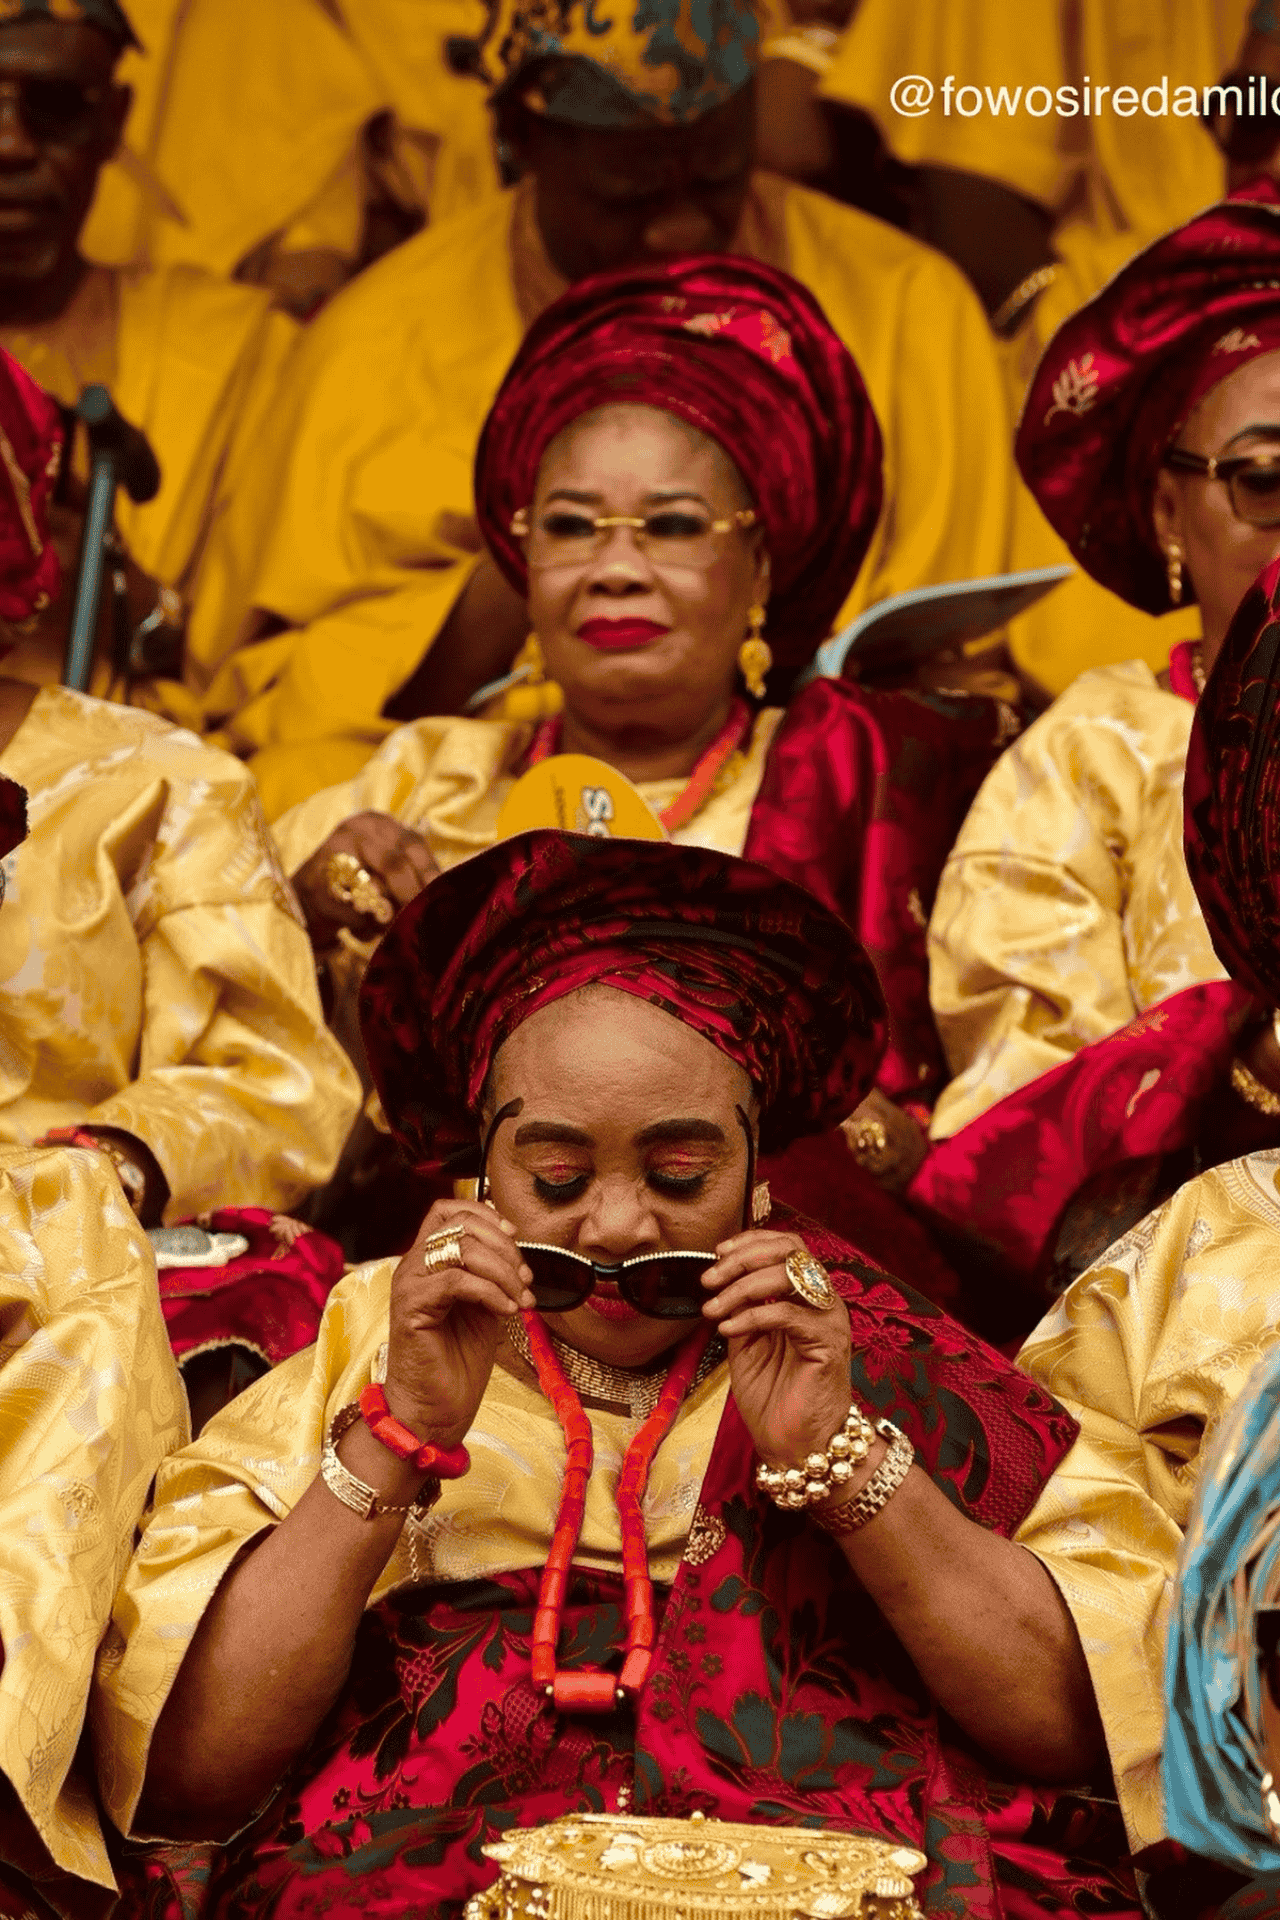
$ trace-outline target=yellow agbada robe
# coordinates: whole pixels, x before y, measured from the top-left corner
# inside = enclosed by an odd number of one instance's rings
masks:
[[[1195,984],[1225,978],[1191,885],[1183,852],[1183,774],[1194,709],[1188,701],[1160,688],[1144,663],[1085,672],[1003,755],[979,791],[943,870],[929,927],[930,1001],[954,1078],[939,1097],[930,1131],[944,1138],[1090,1043],[1116,1031],[1148,1007]]]
[[[268,428],[274,393],[299,329],[259,290],[230,284],[191,266],[150,271],[91,271],[62,317],[38,328],[0,328],[0,342],[58,401],[73,405],[90,382],[106,384],[123,415],[147,434],[161,467],[161,487],[153,502],[136,507],[122,491],[117,495],[117,524],[130,554],[145,574],[181,592],[188,607],[188,656],[199,658],[204,634],[221,626],[234,585],[206,548],[211,528],[240,484],[244,462]],[[154,680],[134,683],[131,697],[184,724],[199,724],[199,704],[184,685]],[[58,677],[59,667],[34,646],[10,653],[6,672],[38,682]],[[99,696],[123,697],[125,689],[99,660],[90,687]]]
[[[310,945],[260,811],[250,774],[240,763],[146,713],[47,687],[0,756],[0,772],[28,789],[30,834],[4,863],[8,889],[0,922],[0,1140],[28,1143],[53,1126],[85,1124],[124,1128],[149,1146],[170,1185],[170,1220],[224,1204],[287,1208],[330,1176],[358,1104],[358,1084],[344,1054],[324,1024]]]
[[[222,742],[251,758],[270,818],[322,786],[351,777],[392,727],[381,708],[421,659],[467,579],[480,547],[472,509],[471,470],[480,427],[525,326],[562,288],[541,247],[528,191],[520,189],[406,243],[347,288],[308,329],[280,389],[271,437],[217,533],[220,567],[249,582],[246,603],[268,609],[298,629],[236,648],[236,623],[224,627],[197,665],[212,676],[205,709]],[[869,388],[885,439],[885,505],[870,553],[844,609],[846,616],[905,587],[1001,571],[1007,560],[1012,474],[998,369],[981,309],[956,268],[886,224],[760,173],[754,179],[739,235],[740,251],[786,268],[810,288],[853,353]]]
[[[1224,161],[1196,118],[1115,114],[1104,94],[1104,112],[1073,116],[943,112],[941,86],[948,74],[960,85],[1009,89],[1068,85],[1145,90],[1168,76],[1170,104],[1179,84],[1202,90],[1230,66],[1244,30],[1250,0],[1030,0],[1018,6],[992,5],[989,0],[933,0],[907,9],[894,0],[862,0],[822,91],[871,115],[894,155],[906,163],[959,169],[993,180],[1053,211],[1058,274],[1001,354],[1015,420],[1034,369],[1053,332],[1138,251],[1212,202],[1225,191]],[[1055,694],[1084,668],[1138,658],[1161,668],[1172,643],[1197,632],[1194,611],[1155,621],[1080,573],[1010,627],[1010,643],[1019,664]],[[1025,488],[1018,487],[1012,564],[1029,568],[1071,560]],[[931,110],[918,118],[894,113],[889,93],[898,75],[927,75],[939,90]]]
[[[98,1667],[92,1713],[103,1803],[124,1832],[131,1830],[155,1725],[204,1610],[235,1556],[246,1543],[287,1515],[318,1473],[323,1437],[334,1414],[384,1373],[393,1259],[355,1268],[330,1295],[316,1344],[255,1383],[162,1468],[141,1544],[121,1587]],[[404,1585],[468,1579],[543,1565],[551,1543],[566,1459],[559,1421],[523,1362],[504,1345],[466,1443],[473,1464],[464,1479],[449,1484],[425,1522],[409,1521],[369,1598],[370,1607]],[[689,1536],[698,1493],[727,1397],[729,1369],[722,1363],[691,1392],[654,1457],[643,1505],[650,1571],[655,1582],[672,1583]],[[615,1496],[623,1456],[639,1422],[585,1402],[596,1448],[575,1564],[620,1574],[623,1549]]]
[[[83,1726],[93,1665],[154,1474],[167,1453],[188,1438],[187,1406],[164,1330],[151,1251],[112,1174],[94,1153],[0,1147],[0,1693],[0,1766],[57,1866],[107,1889],[115,1886],[91,1789],[72,1769]]]
[[[265,242],[282,253],[322,249],[354,263],[362,238],[366,185],[360,147],[365,124],[387,109],[396,115],[397,160],[409,201],[418,201],[429,219],[441,220],[496,190],[498,182],[483,88],[461,82],[445,67],[445,38],[478,31],[485,19],[481,0],[357,0],[341,8],[332,0],[136,0],[129,10],[144,50],[126,53],[118,72],[134,92],[120,160],[104,168],[82,239],[87,258],[112,266],[196,265],[225,277]]]
[[[1015,1537],[1047,1565],[1071,1610],[1090,1669],[1129,1838],[1135,1849],[1163,1837],[1160,1761],[1164,1721],[1164,1647],[1178,1553],[1205,1449],[1258,1359],[1275,1344],[1280,1317],[1280,1152],[1271,1149],[1215,1169],[1184,1186],[1164,1207],[1134,1228],[1069,1289],[1027,1342],[1017,1360],[1081,1422],[1081,1433]]]

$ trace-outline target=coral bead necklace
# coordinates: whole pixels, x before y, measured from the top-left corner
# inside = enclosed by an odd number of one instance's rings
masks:
[[[668,835],[687,825],[709,800],[719,784],[728,782],[734,773],[735,755],[740,765],[742,745],[752,729],[753,715],[745,700],[735,698],[724,726],[700,757],[683,789],[657,816]],[[526,758],[526,766],[532,766],[560,751],[561,719],[559,715],[541,723]]]
[[[556,1668],[556,1653],[573,1557],[580,1536],[593,1458],[591,1424],[554,1348],[550,1333],[538,1313],[531,1311],[521,1315],[540,1386],[553,1406],[565,1437],[567,1461],[552,1543],[540,1584],[532,1641],[532,1678],[562,1712],[608,1713],[623,1697],[635,1702],[647,1678],[656,1636],[653,1600],[641,1503],[653,1459],[693,1381],[713,1330],[705,1326],[683,1343],[670,1369],[653,1412],[645,1419],[626,1449],[616,1497],[621,1527],[626,1630],[622,1671],[616,1676],[596,1670],[561,1672]]]

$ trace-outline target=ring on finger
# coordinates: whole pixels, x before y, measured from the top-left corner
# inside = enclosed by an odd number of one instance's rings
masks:
[[[830,1282],[826,1268],[818,1259],[806,1250],[797,1250],[788,1254],[783,1265],[793,1294],[804,1304],[816,1310],[826,1310],[835,1305],[838,1297]]]
[[[331,896],[342,905],[350,906],[360,913],[371,915],[379,925],[387,925],[394,917],[395,909],[381,885],[353,854],[339,851],[330,858],[325,869],[326,885]]]
[[[423,1272],[427,1274],[447,1269],[461,1267],[463,1263],[462,1230],[458,1228],[448,1228],[431,1236],[420,1249]]]

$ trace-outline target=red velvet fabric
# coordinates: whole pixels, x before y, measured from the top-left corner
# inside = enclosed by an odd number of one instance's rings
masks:
[[[455,1920],[466,1897],[495,1877],[479,1848],[509,1829],[572,1811],[615,1807],[623,1786],[635,1811],[845,1828],[920,1845],[931,1862],[917,1884],[925,1913],[956,1920],[1061,1920],[1082,1914],[1138,1916],[1118,1825],[1074,1794],[1024,1784],[994,1768],[935,1706],[915,1667],[832,1543],[802,1516],[782,1515],[754,1490],[752,1443],[730,1399],[700,1491],[698,1525],[709,1552],[683,1562],[662,1614],[653,1667],[637,1711],[583,1721],[556,1715],[528,1678],[538,1570],[396,1595],[364,1616],[350,1678],[334,1710],[264,1816],[220,1857],[152,1853],[128,1866],[127,1910],[157,1920],[290,1920],[305,1913],[419,1914],[423,1920]],[[963,1514],[1005,1535],[1013,1531],[1075,1435],[1074,1423],[1026,1376],[826,1233],[803,1231],[848,1303],[853,1327],[852,1387],[860,1402],[906,1430],[922,1467]],[[615,1661],[623,1623],[622,1581],[578,1570],[570,1583],[560,1658],[568,1668]]]
[[[1027,396],[1016,444],[1017,464],[1046,516],[1087,572],[1137,607],[1157,614],[1170,609],[1166,565],[1150,517],[1158,464],[1198,398],[1252,357],[1280,348],[1280,207],[1269,200],[1231,200],[1210,208],[1135,256],[1093,299],[1062,324],[1045,351]]]
[[[1185,788],[1185,848],[1189,871],[1218,956],[1234,979],[1265,1007],[1280,1005],[1280,579],[1280,559],[1269,564],[1239,606],[1199,704],[1189,747]]]
[[[217,1347],[242,1346],[274,1366],[314,1342],[328,1295],[344,1271],[343,1252],[336,1240],[263,1207],[221,1209],[201,1217],[198,1223],[214,1232],[238,1233],[249,1240],[248,1250],[224,1266],[209,1268],[169,1268],[159,1273],[160,1300],[171,1345],[179,1362]]]
[[[578,283],[543,313],[527,333],[490,411],[476,455],[475,500],[483,538],[501,569],[523,598],[528,588],[523,550],[510,529],[516,511],[530,507],[541,459],[557,434],[594,407],[620,403],[643,404],[671,413],[716,441],[738,468],[760,518],[772,566],[766,634],[780,668],[795,670],[812,658],[853,585],[878,520],[882,497],[882,437],[855,362],[808,291],[783,271],[737,256],[713,255],[610,272]]]
[[[933,1145],[907,1194],[924,1219],[961,1231],[967,1240],[992,1252],[1002,1267],[1029,1280],[1038,1275],[1065,1207],[1088,1178],[1131,1161],[1172,1152],[1193,1142],[1205,1104],[1228,1074],[1238,1028],[1253,1004],[1247,991],[1226,981],[1195,986],[1156,1005],[1120,1031],[1081,1050],[1058,1067],[1004,1099],[954,1135]]]
[[[0,618],[21,622],[49,603],[58,591],[61,570],[49,534],[48,511],[62,449],[62,422],[56,405],[9,354],[0,349]]]

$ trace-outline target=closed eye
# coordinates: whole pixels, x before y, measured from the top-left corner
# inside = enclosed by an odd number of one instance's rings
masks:
[[[562,1181],[551,1181],[537,1175],[533,1176],[534,1191],[539,1199],[550,1205],[566,1204],[579,1197],[585,1192],[590,1176],[586,1172]]]
[[[679,1175],[655,1169],[648,1174],[649,1184],[659,1192],[674,1197],[692,1197],[700,1193],[705,1186],[708,1176],[706,1171],[688,1175]]]

